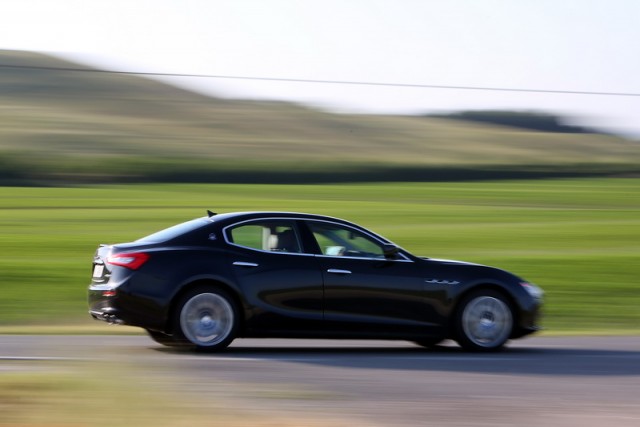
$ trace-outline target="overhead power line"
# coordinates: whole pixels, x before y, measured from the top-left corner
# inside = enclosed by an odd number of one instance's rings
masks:
[[[177,77],[223,79],[303,83],[349,85],[389,87],[439,89],[514,92],[539,93],[608,96],[633,97],[640,97],[640,93],[562,90],[519,88],[468,86],[397,83],[353,81],[310,79],[245,76],[239,76],[204,74],[165,73],[157,72],[124,71],[81,68],[16,65],[0,64],[0,68],[79,72],[146,76],[157,77]]]

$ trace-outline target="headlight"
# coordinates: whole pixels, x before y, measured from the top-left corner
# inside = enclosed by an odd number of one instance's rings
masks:
[[[532,297],[536,299],[542,299],[544,292],[542,289],[534,284],[525,282],[521,282],[520,284],[528,294]]]

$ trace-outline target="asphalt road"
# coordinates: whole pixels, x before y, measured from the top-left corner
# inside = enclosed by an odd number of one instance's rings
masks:
[[[640,337],[591,337],[533,338],[512,342],[506,351],[495,354],[469,354],[448,343],[434,350],[425,350],[406,342],[302,340],[237,340],[224,353],[202,354],[160,347],[145,336],[0,336],[0,373],[17,370],[50,369],[62,364],[67,368],[88,363],[104,364],[106,376],[114,366],[126,365],[137,372],[136,381],[145,378],[146,386],[169,391],[178,399],[200,405],[223,401],[232,409],[260,416],[318,420],[320,424],[359,426],[592,426],[640,426]]]

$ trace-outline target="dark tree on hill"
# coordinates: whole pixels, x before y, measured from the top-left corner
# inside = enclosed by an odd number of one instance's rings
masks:
[[[464,111],[455,113],[434,115],[428,115],[431,117],[486,123],[523,129],[545,132],[566,133],[595,133],[602,134],[603,132],[583,127],[568,125],[564,124],[562,118],[551,114],[531,112],[505,111],[495,110],[487,110],[485,111]]]

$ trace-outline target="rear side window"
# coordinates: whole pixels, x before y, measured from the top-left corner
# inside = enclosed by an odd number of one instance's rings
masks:
[[[177,237],[195,230],[210,224],[210,221],[204,218],[200,218],[175,225],[137,240],[138,242],[153,243],[163,242],[171,240]]]
[[[227,230],[227,237],[229,242],[237,245],[253,249],[275,252],[301,253],[300,241],[294,225],[292,221],[282,220],[267,220],[240,224]]]

